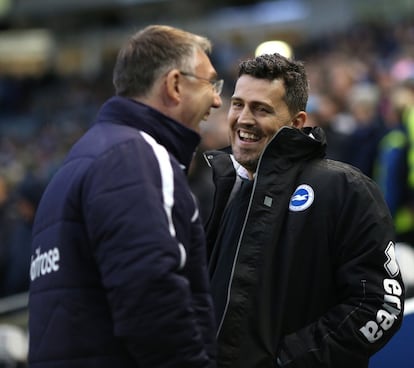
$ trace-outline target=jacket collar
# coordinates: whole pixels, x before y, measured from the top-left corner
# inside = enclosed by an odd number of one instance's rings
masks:
[[[131,126],[152,136],[156,141],[167,149],[187,170],[193,157],[194,152],[200,141],[199,134],[149,106],[125,97],[114,96],[105,102],[99,111],[95,123],[110,123]]]
[[[326,137],[324,131],[319,127],[307,127],[300,129],[284,126],[277,132],[265,148],[262,156],[272,156],[281,157],[293,161],[304,159],[321,158],[325,156],[326,150]]]
[[[263,152],[260,158],[260,162],[262,162],[262,158],[266,156],[266,161],[275,162],[272,160],[277,158],[292,162],[302,160],[309,160],[317,157],[322,158],[326,155],[326,148],[327,144],[325,134],[321,127],[306,127],[302,129],[298,129],[286,126],[281,128],[268,143]],[[213,161],[216,161],[216,157],[221,157],[233,154],[230,146],[220,150],[204,152],[206,159],[210,166],[216,167]],[[240,174],[239,164],[233,159],[233,168]]]

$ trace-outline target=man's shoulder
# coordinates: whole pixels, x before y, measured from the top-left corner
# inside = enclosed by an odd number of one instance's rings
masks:
[[[309,166],[314,169],[319,170],[328,175],[334,175],[332,176],[341,175],[353,177],[360,177],[366,179],[370,179],[364,174],[363,174],[361,170],[356,167],[349,164],[341,161],[325,158],[323,159],[310,161]]]
[[[108,149],[117,144],[132,139],[143,139],[138,130],[134,128],[125,125],[109,123],[98,123],[89,128],[85,133],[75,144],[72,149],[73,153],[84,153],[97,154]]]
[[[313,160],[306,166],[302,174],[302,179],[304,175],[307,178],[314,179],[317,183],[326,185],[332,188],[336,188],[345,187],[349,188],[366,187],[376,187],[377,185],[371,178],[365,175],[362,171],[355,167],[344,162],[328,159],[322,159],[320,160]]]

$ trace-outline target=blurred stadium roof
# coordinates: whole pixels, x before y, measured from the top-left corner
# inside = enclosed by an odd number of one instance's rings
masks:
[[[242,42],[245,47],[253,51],[260,42],[276,38],[294,44],[319,35],[345,29],[361,19],[374,19],[378,21],[393,21],[403,15],[413,14],[414,4],[413,0],[335,0],[283,0],[263,1],[241,0],[0,0],[0,72],[21,72],[25,68],[30,72],[40,72],[54,64],[57,71],[64,73],[75,70],[87,73],[97,70],[104,61],[105,55],[112,57],[126,35],[148,24],[160,23],[178,26],[191,31],[201,33],[217,41],[224,43]]]
[[[337,27],[342,25],[347,21],[363,16],[373,16],[392,17],[398,14],[407,14],[407,10],[414,7],[412,0],[353,0],[278,0],[262,1],[240,0],[89,0],[0,0],[0,24],[5,27],[45,26],[56,29],[69,28],[74,26],[83,27],[91,27],[97,25],[123,25],[132,23],[181,22],[209,20],[210,26],[216,26],[217,22],[226,23],[228,27],[249,27],[265,21],[276,23],[288,14],[292,17],[307,14],[306,20],[312,20],[312,28],[318,29],[320,23],[322,27]]]

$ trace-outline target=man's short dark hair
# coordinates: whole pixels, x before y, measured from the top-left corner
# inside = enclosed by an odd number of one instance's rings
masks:
[[[287,58],[277,53],[272,54],[266,54],[258,56],[253,59],[242,61],[239,65],[239,71],[238,76],[249,75],[255,78],[271,80],[279,79],[283,81],[286,91],[284,99],[291,113],[294,114],[300,111],[305,111],[308,98],[308,83],[307,76],[303,62]]]

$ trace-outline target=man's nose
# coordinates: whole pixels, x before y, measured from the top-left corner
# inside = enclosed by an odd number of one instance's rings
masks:
[[[223,102],[222,104],[222,100],[220,96],[221,95],[215,94],[214,100],[213,101],[213,105],[211,105],[215,108],[218,108],[222,106]]]
[[[249,107],[248,106],[244,106],[237,119],[239,123],[250,124],[254,124],[254,118],[252,113]]]

